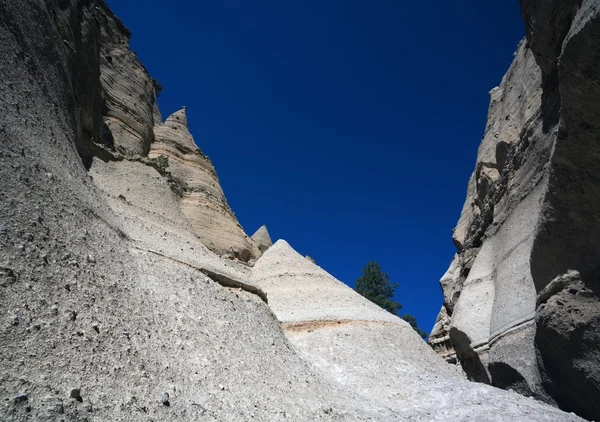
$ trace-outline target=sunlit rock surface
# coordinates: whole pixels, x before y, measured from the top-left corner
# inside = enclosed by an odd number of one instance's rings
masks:
[[[269,247],[273,245],[271,238],[267,229],[266,225],[262,225],[252,236],[252,239],[263,254]]]
[[[600,76],[597,65],[600,54],[600,4],[596,1],[548,1],[522,0],[521,5],[528,37],[520,44],[511,67],[498,88],[493,89],[486,132],[478,153],[476,168],[468,184],[466,201],[453,238],[459,252],[441,283],[445,301],[443,310],[452,319],[431,337],[431,345],[443,355],[453,346],[466,374],[473,379],[534,396],[591,419],[600,419],[600,353],[598,264],[600,257],[599,231],[600,181],[597,170],[600,105],[598,99]],[[436,341],[447,336],[452,344]]]
[[[196,234],[203,244],[218,255],[247,262],[260,256],[260,251],[252,239],[247,236],[227,202],[212,162],[200,151],[188,129],[185,107],[166,118],[165,122],[154,128],[156,140],[152,143],[149,158],[167,157],[168,161],[168,170],[181,190],[180,204],[182,212],[187,218]]]
[[[579,419],[530,399],[462,379],[459,372],[434,353],[406,323],[371,304],[282,242],[270,247],[252,270],[244,261],[244,255],[259,256],[226,205],[211,163],[195,147],[181,110],[161,125],[153,91],[148,93],[148,79],[132,77],[143,67],[131,53],[120,63],[123,80],[109,87],[101,80],[107,52],[113,47],[109,33],[126,40],[129,33],[100,0],[0,0],[0,115],[0,398],[0,421],[279,421],[513,420],[568,421]],[[196,194],[208,211],[194,215],[181,201]],[[575,283],[575,274],[553,284],[542,299],[550,303],[557,288]],[[148,122],[157,121],[151,157],[146,157]],[[120,113],[124,110],[136,116],[131,121]],[[109,107],[103,100],[114,95]]]

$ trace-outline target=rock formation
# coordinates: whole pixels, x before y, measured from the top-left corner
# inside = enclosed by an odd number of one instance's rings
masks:
[[[156,126],[154,130],[156,138],[152,144],[149,158],[167,157],[168,161],[168,169],[181,190],[181,210],[189,221],[194,231],[204,245],[219,255],[237,259],[247,262],[260,256],[260,251],[253,241],[246,234],[228,205],[212,162],[200,151],[188,129],[185,107],[168,117],[165,122]]]
[[[154,124],[153,117],[155,98],[154,84],[147,71],[129,47],[130,33],[120,20],[106,13],[96,15],[99,20],[101,33],[100,46],[100,78],[105,109],[103,112],[104,120],[114,139],[114,148],[121,153],[135,155],[146,155],[154,138],[153,129]]]
[[[267,229],[266,225],[262,225],[252,236],[252,239],[263,254],[269,247],[273,245],[271,238]]]
[[[316,366],[327,380],[343,389],[356,392],[357,399],[366,405],[391,410],[394,420],[481,420],[506,419],[548,420],[572,418],[537,402],[521,396],[464,380],[455,366],[447,364],[432,351],[408,323],[375,305],[293,250],[288,243],[280,239],[257,261],[252,271],[252,282],[266,292],[269,298],[269,305],[281,323],[286,336],[301,356]],[[385,413],[380,413],[375,420],[387,420]]]
[[[128,32],[101,0],[0,0],[0,116],[0,398],[0,421],[41,421],[254,420],[336,421],[454,419],[577,421],[581,419],[539,402],[487,386],[470,383],[432,352],[405,322],[377,308],[281,242],[269,248],[252,269],[245,261],[261,254],[246,238],[226,203],[212,164],[199,152],[187,130],[184,110],[176,113],[163,124],[143,66],[127,48]],[[576,286],[577,274],[571,272],[550,286],[541,300],[550,306],[562,286]],[[230,252],[240,260],[223,259]]]
[[[597,174],[598,133],[600,72],[597,65],[600,54],[600,4],[596,1],[548,1],[520,0],[528,37],[520,44],[511,67],[498,88],[493,89],[486,132],[478,152],[476,168],[467,187],[467,198],[453,238],[459,252],[441,281],[445,301],[440,322],[445,311],[451,318],[450,324],[437,325],[431,338],[432,345],[442,353],[448,353],[448,343],[440,340],[449,337],[463,368],[470,378],[538,397],[589,418],[600,418],[600,353],[598,261],[600,257],[598,211],[600,204],[600,181]]]
[[[450,364],[456,364],[458,363],[455,350],[450,339],[449,330],[451,319],[448,314],[446,307],[442,306],[435,323],[429,335],[428,342],[434,349],[441,356]]]

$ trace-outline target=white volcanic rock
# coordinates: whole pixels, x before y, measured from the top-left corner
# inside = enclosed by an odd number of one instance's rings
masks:
[[[202,235],[217,251],[238,245],[237,255],[252,249],[243,243],[244,234],[231,228],[236,219],[218,211],[227,208],[212,165],[195,147],[180,112],[158,129],[155,157],[169,157],[169,165],[165,172],[164,162],[132,157],[138,150],[144,151],[144,136],[116,137],[117,148],[125,154],[111,153],[91,143],[102,138],[101,121],[107,110],[100,100],[105,89],[100,82],[105,36],[117,28],[126,39],[127,32],[101,1],[0,0],[0,71],[4,95],[0,96],[0,112],[4,118],[0,132],[0,421],[404,421],[404,420],[581,420],[532,400],[461,379],[457,369],[447,364],[427,347],[407,323],[369,303],[281,242],[268,249],[255,268],[222,259],[203,245]],[[130,69],[122,69],[127,81],[113,86],[115,92],[131,92],[135,107],[152,111],[154,96],[138,98],[146,104],[135,106],[135,93],[146,92],[146,79],[127,76]],[[554,281],[540,302],[550,303],[571,292],[578,272]],[[199,224],[179,205],[183,197],[196,194],[215,209],[197,217]],[[123,133],[143,133],[136,123],[117,118]],[[260,285],[271,290],[274,313],[265,303]],[[131,63],[135,73],[141,64]]]
[[[373,304],[297,253],[284,240],[280,240],[263,254],[252,270],[253,282],[268,293],[269,305],[281,323],[288,338],[303,357],[318,368],[326,379],[344,389],[355,391],[364,403],[372,403],[390,409],[394,415],[393,420],[548,420],[576,420],[577,418],[546,405],[513,393],[466,381],[454,365],[449,365],[436,355],[406,322]]]
[[[600,4],[597,0],[553,2],[520,0],[528,38],[520,44],[512,65],[499,87],[492,90],[488,121],[484,138],[479,148],[476,167],[467,188],[467,197],[453,238],[459,252],[441,282],[445,301],[443,309],[451,319],[449,324],[443,324],[431,339],[432,346],[443,355],[454,347],[464,370],[470,378],[537,397],[591,419],[600,419],[600,312],[600,285],[597,274],[600,257],[600,225],[596,216],[600,213],[600,182],[597,177],[598,127],[594,124],[599,118],[600,73],[597,64],[600,59]],[[449,337],[452,344],[435,341]]]
[[[159,174],[153,167],[139,162],[125,160],[121,161],[105,162],[95,159],[90,171],[95,184],[107,194],[105,200],[119,218],[119,227],[132,242],[133,247],[137,250],[154,254],[191,266],[210,276],[217,281],[230,286],[239,286],[264,298],[264,293],[251,285],[249,267],[233,261],[222,259],[203,245],[195,234],[187,219],[180,210],[178,195],[172,192],[166,179]],[[122,180],[127,180],[127,184],[123,184]]]
[[[251,237],[252,239],[263,254],[269,247],[273,245],[271,238],[267,229],[266,225],[262,225]]]
[[[168,157],[168,169],[182,192],[180,201],[181,209],[202,243],[218,255],[237,259],[247,262],[260,256],[260,251],[253,241],[246,234],[228,205],[212,162],[200,151],[188,129],[185,107],[170,116],[164,123],[155,127],[156,138],[151,147],[149,158]]]
[[[272,247],[268,249],[256,263],[252,271],[253,282],[267,292],[271,307],[280,320],[284,322],[325,321],[352,320],[356,319],[394,322],[407,325],[404,321],[379,307],[356,293],[345,284],[337,280],[325,271],[302,256],[292,249],[286,241],[278,240]],[[282,282],[282,276],[287,282]]]
[[[434,349],[441,356],[449,363],[453,364],[457,363],[456,353],[453,346],[449,335],[451,318],[448,315],[446,307],[443,305],[439,313],[435,323],[428,337],[428,342]]]
[[[138,59],[135,53],[130,50],[129,45],[130,33],[120,20],[115,18],[107,9],[104,13],[97,15],[101,22],[100,79],[102,86],[102,96],[104,100],[104,120],[108,126],[114,140],[114,148],[121,153],[128,155],[146,155],[154,138],[153,128],[154,124],[154,111],[155,95],[153,82],[146,69]]]
[[[78,116],[84,106],[70,89],[73,85],[86,87],[91,98],[100,95],[101,87],[87,77],[99,73],[97,9],[98,2],[0,0],[0,72],[5,90],[0,98],[3,123],[0,133],[0,372],[1,421],[164,421],[331,420],[394,420],[391,411],[361,403],[356,395],[330,384],[294,351],[266,304],[253,294],[220,286],[195,266],[207,261],[201,250],[195,258],[194,241],[165,180],[152,168],[129,162],[92,162],[92,175],[86,172],[76,146],[86,140],[78,138]],[[95,108],[88,102],[90,115],[101,117],[101,107]],[[142,249],[163,249],[162,256]],[[70,62],[81,55],[91,61]],[[178,255],[175,242],[181,242],[182,256]],[[27,124],[25,115],[37,123]],[[163,404],[167,392],[170,406]]]

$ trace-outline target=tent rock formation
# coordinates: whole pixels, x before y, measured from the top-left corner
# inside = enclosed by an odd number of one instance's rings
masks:
[[[261,252],[262,254],[269,248],[273,245],[271,238],[267,229],[266,225],[262,225],[251,237]]]
[[[529,398],[463,379],[460,373],[429,349],[407,323],[371,304],[281,241],[261,252],[244,233],[228,206],[211,162],[198,150],[187,128],[185,110],[180,110],[162,122],[151,77],[128,47],[129,32],[101,0],[0,0],[0,70],[3,93],[0,99],[0,269],[0,417],[2,421],[225,420],[306,420],[354,421],[377,420],[485,420],[580,421],[577,417]],[[564,273],[540,299],[548,307],[563,286],[578,286],[578,273]]]
[[[166,118],[165,122],[154,127],[155,139],[148,154],[149,158],[168,157],[168,169],[183,195],[180,201],[182,211],[189,221],[194,231],[204,245],[219,255],[247,262],[260,256],[260,251],[252,239],[248,237],[227,203],[224,193],[220,185],[215,168],[210,160],[200,151],[188,129],[185,107]]]

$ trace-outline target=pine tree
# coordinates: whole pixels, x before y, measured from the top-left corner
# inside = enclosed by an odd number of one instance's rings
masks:
[[[357,280],[355,290],[364,297],[382,308],[395,315],[398,315],[398,311],[402,309],[402,305],[393,299],[395,290],[399,285],[396,283],[391,283],[389,275],[383,272],[379,264],[372,260],[363,268],[361,277]],[[425,339],[428,334],[420,328],[419,328],[416,317],[409,314],[404,314],[401,318],[408,322],[419,335]]]
[[[423,339],[427,338],[428,334],[428,333],[421,329],[418,325],[417,320],[415,316],[408,314],[404,314],[401,318],[410,324],[413,328]]]
[[[370,261],[362,270],[363,274],[357,281],[355,290],[360,294],[377,305],[395,315],[397,315],[398,311],[402,308],[401,304],[393,300],[394,291],[399,285],[390,283],[389,275],[383,272],[379,264],[374,261]]]

